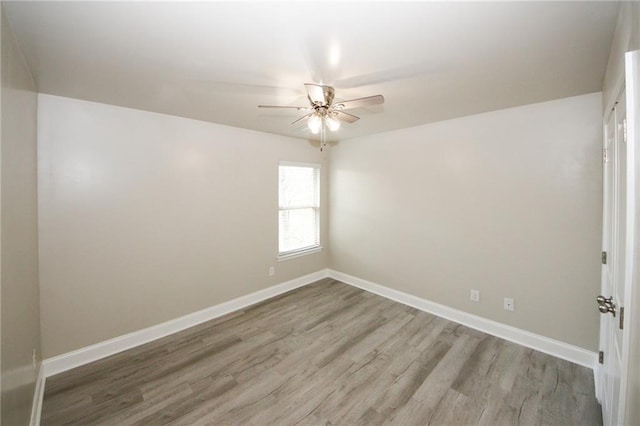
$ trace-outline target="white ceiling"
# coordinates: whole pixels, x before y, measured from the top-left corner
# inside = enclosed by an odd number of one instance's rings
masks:
[[[601,91],[619,4],[614,2],[427,2],[141,2],[3,2],[11,26],[21,46],[40,92],[147,110],[301,138],[310,138],[303,125],[291,126],[291,122],[302,114],[294,110],[258,110],[257,104],[307,105],[303,82],[317,82],[336,86],[336,99],[342,100],[377,94],[385,95],[385,105],[351,110],[362,120],[342,127],[333,138],[338,140],[513,106]]]

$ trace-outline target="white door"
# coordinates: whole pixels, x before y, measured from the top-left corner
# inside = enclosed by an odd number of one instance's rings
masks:
[[[617,425],[617,408],[619,397],[620,358],[616,354],[615,346],[616,324],[616,318],[619,314],[619,305],[614,295],[620,279],[618,266],[620,257],[620,235],[618,231],[622,226],[619,205],[621,200],[620,193],[620,159],[622,155],[616,129],[622,113],[619,108],[624,102],[624,91],[606,121],[603,154],[603,237],[602,282],[599,304],[604,312],[601,317],[600,332],[600,350],[602,354],[603,365],[600,371],[600,391],[604,425]]]
[[[624,297],[625,311],[624,328],[619,338],[622,349],[620,385],[620,398],[618,410],[618,422],[622,424],[638,424],[629,416],[632,411],[626,409],[637,405],[640,401],[632,399],[638,393],[637,380],[629,382],[629,374],[638,367],[631,364],[630,349],[638,335],[637,328],[637,322],[631,321],[631,313],[638,309],[632,296],[640,289],[634,288],[640,280],[637,259],[640,254],[640,240],[638,240],[638,227],[640,226],[638,210],[640,198],[638,176],[638,166],[640,159],[640,50],[632,52],[627,52],[625,56],[626,104],[626,125],[624,137],[626,150],[626,183],[627,197],[626,244],[625,280],[623,293]]]
[[[635,58],[627,53],[627,73],[625,77],[628,86],[635,93],[630,93],[628,99],[625,90],[621,93],[615,106],[608,116],[605,127],[603,158],[604,185],[603,202],[603,252],[606,252],[606,263],[603,258],[602,273],[602,287],[598,302],[601,313],[600,349],[603,353],[604,362],[598,372],[599,386],[598,392],[602,404],[604,425],[618,425],[624,422],[627,379],[628,345],[630,330],[634,325],[624,320],[630,309],[634,257],[637,253],[636,244],[633,237],[635,210],[634,194],[635,190],[634,145],[628,141],[627,120],[627,101],[636,97],[638,84],[638,65],[630,66],[630,62],[639,63],[640,52],[636,52]],[[632,113],[637,114],[634,107]]]

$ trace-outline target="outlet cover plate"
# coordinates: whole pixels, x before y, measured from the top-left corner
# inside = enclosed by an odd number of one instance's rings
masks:
[[[504,300],[504,309],[508,311],[514,311],[514,299],[505,297]]]
[[[471,289],[470,294],[470,300],[474,302],[480,302],[480,292],[479,290]]]

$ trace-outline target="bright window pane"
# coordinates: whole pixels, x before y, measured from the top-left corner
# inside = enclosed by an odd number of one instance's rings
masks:
[[[299,165],[281,164],[279,168],[279,254],[289,254],[319,246],[319,165]]]
[[[280,236],[279,251],[282,253],[312,247],[318,245],[317,236],[317,229],[316,210],[313,208],[304,208],[306,209],[284,210],[280,211]]]
[[[317,207],[318,203],[316,187],[317,177],[319,170],[313,167],[285,166],[280,166],[279,198],[280,208],[313,207]]]

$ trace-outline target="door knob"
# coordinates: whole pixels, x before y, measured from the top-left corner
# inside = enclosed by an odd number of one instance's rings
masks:
[[[612,304],[612,297],[607,298],[602,295],[598,295],[600,296],[597,296],[596,300],[599,305],[610,304]]]
[[[610,303],[603,303],[605,304],[600,304],[598,307],[599,311],[603,314],[610,313],[615,317],[616,313],[616,309],[614,304]]]

